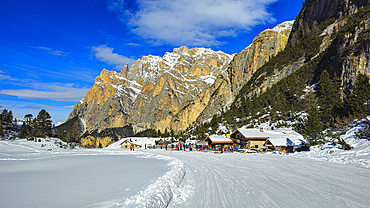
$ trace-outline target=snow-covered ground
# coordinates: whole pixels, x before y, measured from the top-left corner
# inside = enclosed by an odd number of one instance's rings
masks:
[[[354,166],[361,167],[370,168],[370,140],[362,139],[358,139],[355,134],[359,129],[363,129],[365,124],[361,122],[352,128],[344,135],[340,137],[354,148],[351,150],[344,150],[336,146],[331,145],[327,144],[321,147],[315,146],[317,147],[311,147],[309,152],[301,152],[292,154],[292,156],[299,157],[309,158],[324,161],[328,161],[345,164],[350,164]],[[366,118],[370,121],[370,116]]]
[[[353,146],[354,150],[346,151],[328,145],[309,152],[295,153],[287,155],[271,154],[252,154],[230,153],[218,154],[207,152],[169,151],[157,149],[122,150],[116,142],[107,148],[101,149],[67,148],[66,144],[56,139],[44,139],[40,142],[32,142],[24,140],[0,141],[0,207],[367,207],[370,202],[370,142],[366,140],[359,140],[354,137],[354,131],[362,126],[357,126],[347,133],[345,140]],[[135,142],[147,144],[153,142],[151,138],[131,138]]]

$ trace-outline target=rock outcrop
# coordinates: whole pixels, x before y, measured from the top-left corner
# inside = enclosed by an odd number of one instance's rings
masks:
[[[170,131],[173,118],[186,103],[192,100],[198,95],[214,83],[216,78],[221,72],[225,72],[229,63],[233,56],[224,53],[220,51],[216,52],[210,49],[200,48],[188,49],[186,46],[174,49],[172,53],[166,53],[163,57],[155,56],[144,56],[129,68],[127,66],[122,68],[120,73],[112,71],[103,70],[98,78],[96,78],[94,86],[88,91],[86,97],[77,103],[70,115],[69,119],[78,116],[86,122],[86,129],[89,130],[97,129],[102,130],[107,128],[120,127],[127,125],[132,125],[135,131],[139,131],[147,129],[152,129],[164,131],[166,129]]]
[[[319,57],[318,64],[315,70],[315,76],[311,84],[315,83],[323,70],[327,70],[333,79],[335,75],[341,79],[341,88],[345,97],[350,95],[356,75],[360,72],[362,73],[369,74],[369,61],[370,57],[369,50],[369,26],[369,0],[357,0],[353,1],[345,0],[307,0],[294,23],[287,45],[287,50],[296,47],[299,41],[303,41],[307,38],[321,40],[321,43],[316,54],[309,55],[305,52],[298,58],[289,60],[289,63],[276,67],[269,73],[264,72],[258,73],[258,77],[254,77],[254,85],[237,97],[251,98],[255,95],[260,95],[279,81],[293,73],[317,57]],[[323,25],[328,25],[321,29]],[[305,48],[300,48],[300,50],[305,50]],[[329,25],[325,24],[327,21]]]
[[[253,40],[252,44],[242,51],[235,55],[228,67],[226,73],[221,73],[217,78],[214,84],[206,89],[195,98],[195,99],[188,102],[175,117],[175,118],[172,122],[173,124],[172,129],[176,131],[181,131],[201,123],[209,119],[219,111],[231,104],[241,88],[246,83],[256,70],[268,61],[269,59],[277,54],[285,48],[294,21],[288,21],[278,25],[272,29],[268,29],[262,32]]]
[[[277,26],[272,29],[268,29],[259,34],[253,41],[251,45],[246,48],[235,56],[228,69],[228,74],[231,84],[231,89],[234,97],[239,91],[249,80],[256,70],[266,63],[272,56],[276,56],[280,51],[284,50],[287,44],[290,32],[293,25],[294,21],[287,21]]]

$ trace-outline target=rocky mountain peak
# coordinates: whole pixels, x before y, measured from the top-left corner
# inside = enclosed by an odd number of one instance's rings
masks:
[[[160,129],[170,129],[172,116],[179,110],[183,104],[192,99],[205,89],[207,85],[212,85],[219,74],[226,71],[227,67],[233,56],[220,51],[216,52],[211,49],[201,48],[194,48],[190,49],[185,46],[174,49],[172,53],[168,52],[162,56],[150,55],[144,56],[136,61],[131,67],[126,66],[121,68],[121,72],[111,71],[103,69],[100,74],[95,80],[94,86],[90,89],[82,102],[77,103],[69,118],[77,116],[86,121],[87,129],[103,129],[107,127],[121,127],[129,123],[147,128]],[[167,107],[160,107],[160,103]],[[147,112],[151,108],[155,109]],[[106,112],[105,116],[102,112]]]

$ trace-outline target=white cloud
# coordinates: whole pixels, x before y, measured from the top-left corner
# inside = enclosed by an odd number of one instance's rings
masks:
[[[239,33],[250,30],[255,25],[276,21],[266,9],[268,5],[279,0],[176,0],[160,0],[156,1],[148,0],[137,0],[138,9],[130,11],[125,1],[121,0],[111,1],[108,10],[113,10],[120,14],[120,20],[131,27],[132,31],[143,38],[151,41],[155,44],[161,44],[166,43],[174,45],[193,45],[208,46],[221,44],[218,39],[222,37],[236,37]]]
[[[52,48],[41,46],[30,46],[28,47],[33,48],[38,50],[45,51],[52,55],[57,56],[64,56],[68,54],[68,53],[61,51],[57,51],[52,49]]]
[[[8,75],[5,75],[1,74],[1,70],[0,72],[0,80],[11,81],[16,81],[18,80]]]
[[[46,85],[45,84],[44,89],[51,89],[49,90],[34,90],[28,89],[6,90],[0,90],[0,94],[15,96],[19,98],[32,99],[42,99],[60,101],[77,101],[81,99],[81,98],[85,96],[88,89],[80,88],[66,87],[50,85]]]
[[[104,62],[110,65],[115,65],[116,67],[120,67],[125,65],[127,64],[131,65],[135,63],[136,60],[131,58],[126,57],[113,52],[114,49],[106,46],[105,45],[101,45],[97,47],[93,46],[92,49],[92,50],[95,54],[94,55],[97,60]]]
[[[72,109],[74,108],[73,104],[72,106],[54,106],[39,104],[32,104],[34,105],[29,105],[25,106],[25,108],[40,109],[48,109],[52,108],[61,109]]]
[[[140,46],[140,44],[134,43],[128,43],[127,45],[133,46],[137,46],[136,47]]]

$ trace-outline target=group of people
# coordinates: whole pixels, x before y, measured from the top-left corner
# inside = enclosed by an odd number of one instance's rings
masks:
[[[192,149],[194,145],[191,143],[187,144],[175,144],[177,145],[171,144],[166,144],[164,145],[166,150],[168,150],[170,148],[173,150],[178,150],[176,151],[182,150],[186,151],[184,150],[189,149],[189,151],[192,151]],[[163,149],[163,145],[161,143],[160,148]]]
[[[178,151],[187,151],[185,150],[193,151],[193,148],[198,151],[214,151],[229,152],[238,151],[238,147],[235,145],[226,145],[220,146],[222,145],[217,145],[213,146],[200,144],[200,145],[190,143],[188,144],[163,144],[165,145],[160,144],[159,147],[161,149],[165,148],[163,149],[167,150],[170,149]],[[153,146],[153,149],[155,149],[155,146]]]

